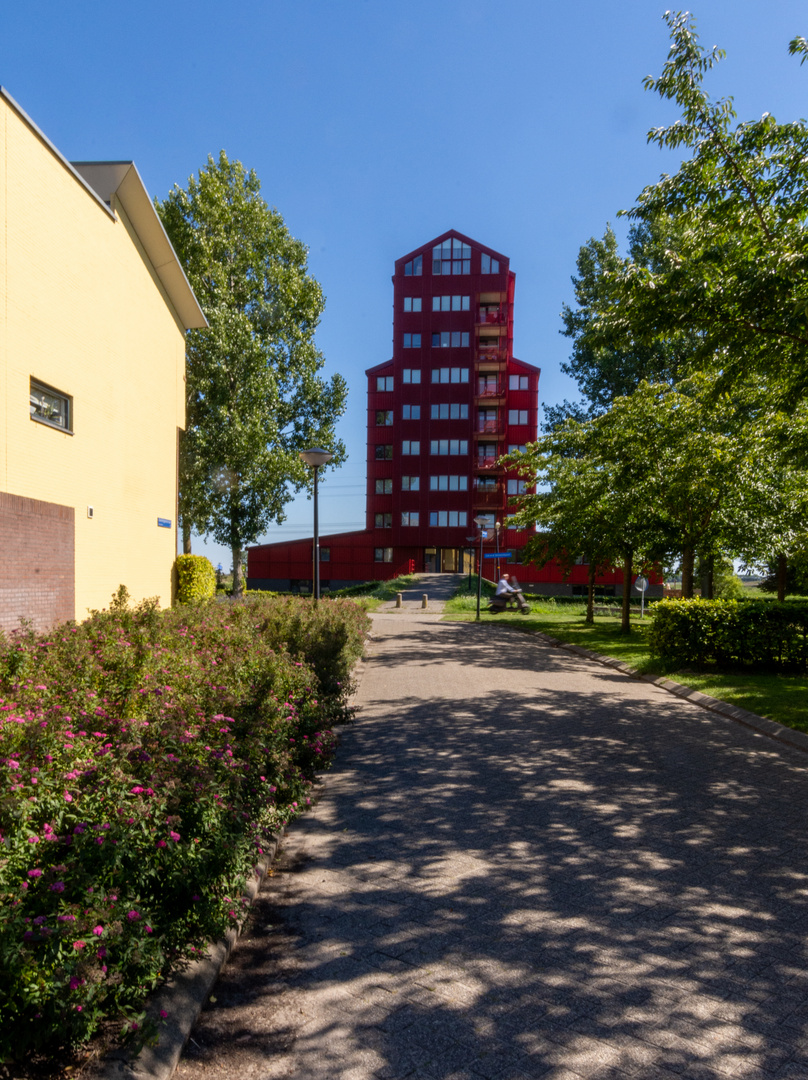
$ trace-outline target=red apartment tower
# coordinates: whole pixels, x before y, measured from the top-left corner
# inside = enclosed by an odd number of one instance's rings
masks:
[[[513,357],[514,277],[507,257],[453,230],[396,260],[394,277],[393,356],[368,370],[367,515],[366,530],[321,537],[321,585],[335,589],[356,582],[394,577],[404,572],[468,572],[477,554],[475,518],[486,518],[486,554],[497,544],[517,562],[530,533],[507,527],[509,507],[524,488],[517,474],[499,464],[501,456],[537,438],[539,369]],[[311,588],[313,543],[310,539],[249,548],[248,587],[269,589]],[[586,567],[576,567],[568,582],[554,563],[542,569],[519,566],[519,581],[540,584],[545,592],[567,593],[586,581]],[[485,560],[484,575],[494,577],[496,560]],[[615,575],[605,575],[598,580],[613,583]]]

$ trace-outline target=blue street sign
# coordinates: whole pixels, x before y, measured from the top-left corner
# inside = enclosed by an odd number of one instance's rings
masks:
[[[171,528],[172,524],[171,519],[163,518],[158,517],[157,521],[158,527],[167,528]]]
[[[500,559],[504,561],[510,560],[512,553],[507,551],[496,553],[487,553],[483,555],[483,559]]]

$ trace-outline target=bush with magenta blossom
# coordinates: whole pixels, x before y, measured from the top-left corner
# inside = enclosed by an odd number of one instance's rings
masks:
[[[123,590],[107,611],[94,613],[83,624],[66,624],[41,637],[28,632],[0,640],[0,966],[5,974],[0,984],[0,1061],[86,1041],[102,1021],[116,1016],[128,1027],[138,1021],[145,996],[177,961],[188,957],[239,921],[242,889],[268,837],[307,804],[316,771],[328,766],[335,740],[329,725],[344,713],[351,668],[361,652],[368,617],[350,601],[312,605],[301,599],[251,597],[243,603],[211,603],[161,612],[149,601],[130,609]]]

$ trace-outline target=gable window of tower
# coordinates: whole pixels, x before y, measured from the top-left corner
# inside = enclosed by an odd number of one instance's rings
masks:
[[[455,238],[450,238],[433,247],[432,271],[433,275],[457,275],[470,273],[470,266],[471,250],[470,246]]]

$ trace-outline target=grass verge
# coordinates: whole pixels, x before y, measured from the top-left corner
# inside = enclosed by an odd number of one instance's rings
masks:
[[[594,627],[584,624],[585,604],[563,606],[554,604],[552,598],[530,602],[531,612],[527,615],[511,612],[496,615],[486,612],[487,596],[481,611],[481,621],[510,625],[524,632],[537,632],[620,659],[643,674],[663,674],[682,684],[795,729],[808,732],[808,677],[773,674],[762,674],[674,671],[650,657],[647,639],[650,618],[641,620],[632,612],[632,630],[629,636],[621,634],[619,617],[596,616]],[[476,619],[476,594],[461,592],[446,604],[445,618],[467,621]]]
[[[331,593],[333,597],[351,599],[360,604],[368,611],[375,611],[384,602],[393,600],[398,592],[406,590],[417,584],[420,579],[417,575],[403,575],[388,581],[368,582],[357,586],[353,586]]]

